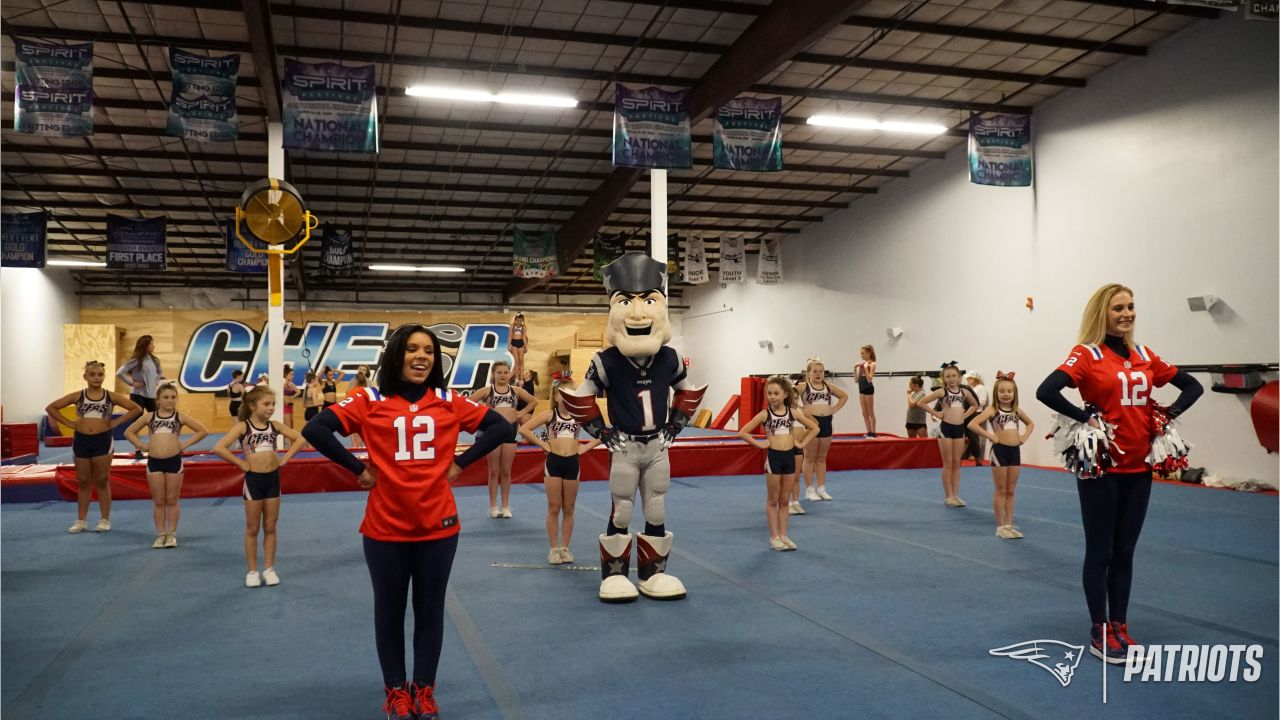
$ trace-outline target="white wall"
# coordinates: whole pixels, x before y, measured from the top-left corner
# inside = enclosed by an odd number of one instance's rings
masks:
[[[969,184],[963,146],[783,243],[786,285],[769,287],[748,283],[720,290],[714,282],[688,293],[684,337],[695,380],[712,383],[707,405],[719,408],[747,373],[798,372],[807,356],[821,354],[829,369],[850,372],[861,343],[876,345],[882,370],[931,369],[952,358],[991,379],[997,369],[1017,371],[1024,402],[1043,431],[1050,413],[1032,399],[1036,385],[1068,354],[1087,298],[1100,285],[1118,280],[1134,288],[1138,305],[1137,338],[1174,363],[1274,362],[1279,358],[1277,282],[1278,194],[1276,25],[1226,18],[1197,26],[1151,51],[1150,57],[1129,59],[1090,80],[1089,88],[1062,94],[1035,112],[1037,183],[1034,189],[987,188]],[[1209,392],[1184,422],[1184,434],[1197,445],[1192,461],[1224,476],[1276,480],[1277,464],[1257,444],[1246,405],[1238,398]],[[880,429],[902,433],[906,380],[897,378],[877,383]],[[1186,296],[1216,293],[1226,304],[1213,315],[1188,311]],[[1023,452],[1027,463],[1055,464],[1047,443],[1037,441]],[[856,403],[836,417],[837,431],[862,430]],[[883,330],[891,325],[905,328],[902,339],[889,343]],[[775,342],[772,354],[756,345],[763,337]],[[1177,394],[1171,388],[1155,394],[1166,403]],[[1024,308],[1028,296],[1035,297],[1035,311]],[[730,306],[734,311],[697,317]]]
[[[68,271],[58,268],[47,268],[43,270],[2,268],[0,272],[0,400],[3,404],[5,422],[34,422],[43,416],[45,405],[62,394],[64,363],[64,345],[63,324],[80,322],[78,299],[74,294],[74,283]]]

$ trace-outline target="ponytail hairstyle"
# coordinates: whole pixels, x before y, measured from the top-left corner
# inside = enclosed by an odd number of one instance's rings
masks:
[[[914,376],[909,379],[909,387],[915,387],[923,390],[924,384],[924,380],[919,376]]]
[[[806,361],[804,376],[802,379],[808,386],[809,380],[809,373],[814,365],[823,365],[825,371],[825,364],[821,358],[817,356],[813,356]]]
[[[876,354],[873,345],[869,344],[863,346],[859,349],[866,351],[868,354],[870,361],[875,362],[876,360]]]
[[[784,397],[784,406],[788,408],[792,408],[793,400],[795,396],[795,389],[787,378],[781,375],[777,375],[772,377],[767,381],[767,385],[776,385],[783,391]]]
[[[237,416],[238,420],[248,422],[257,403],[268,397],[274,397],[275,393],[274,390],[265,384],[252,386],[244,395]]]
[[[144,358],[149,357],[155,364],[157,373],[161,373],[160,364],[158,358],[153,354],[148,353],[148,348],[153,342],[153,336],[149,335],[143,335],[136,341],[134,349],[129,362],[135,362],[140,370]]]
[[[175,384],[172,381],[161,384],[157,389],[156,394],[157,399],[163,392],[172,392],[176,395],[178,394],[178,390]]]

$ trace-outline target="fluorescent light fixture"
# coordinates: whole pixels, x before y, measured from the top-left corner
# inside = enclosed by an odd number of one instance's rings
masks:
[[[508,92],[493,93],[483,90],[478,90],[437,86],[415,85],[406,89],[406,95],[414,97],[472,102],[490,102],[494,103],[548,107],[573,108],[577,106],[577,100],[571,97]]]
[[[376,271],[399,272],[417,272],[440,273],[457,273],[466,272],[466,268],[451,266],[446,266],[430,265],[420,266],[389,264],[371,264],[368,269]]]
[[[105,262],[87,260],[71,259],[48,259],[46,265],[58,266],[79,267],[107,267]]]
[[[937,135],[945,133],[948,129],[941,124],[909,121],[879,121],[874,119],[824,115],[808,117],[807,124],[815,126],[832,127],[859,130],[876,130],[888,132]]]

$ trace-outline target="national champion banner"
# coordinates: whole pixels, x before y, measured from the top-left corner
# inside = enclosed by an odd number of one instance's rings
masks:
[[[1033,183],[1033,156],[1031,119],[1029,115],[1000,114],[985,116],[979,113],[971,113],[968,145],[970,176],[971,182],[975,184],[1010,187],[1028,187]]]
[[[603,282],[603,267],[616,260],[624,254],[626,245],[626,237],[622,234],[597,233],[594,241],[592,274],[595,280]]]
[[[107,215],[107,268],[112,269],[139,270],[158,270],[162,271],[166,269],[166,219],[162,217],[137,220],[114,215]]]
[[[782,284],[783,280],[781,249],[780,241],[776,239],[766,239],[761,242],[757,272],[757,284],[768,285]]]
[[[46,263],[47,244],[46,239],[47,216],[44,211],[13,214],[5,213],[0,217],[0,246],[2,246],[2,260],[0,266],[13,268],[44,268]]]
[[[559,269],[554,231],[548,230],[536,237],[532,237],[518,228],[513,228],[513,273],[516,277],[527,278],[550,278],[559,275]]]
[[[251,251],[235,234],[235,220],[228,220],[225,224],[226,270],[234,272],[251,273],[266,273],[268,268],[268,256],[265,252],[258,253]],[[245,239],[255,247],[266,250],[267,245],[246,234]]]
[[[80,137],[92,135],[94,126],[93,113],[93,43],[65,45],[14,38],[15,62],[15,98],[14,129],[19,132],[52,137]]]
[[[325,274],[334,277],[351,275],[354,271],[354,252],[352,236],[348,229],[329,226],[325,229],[322,241],[321,267]]]
[[[220,142],[237,140],[238,136],[238,120],[236,100],[236,89],[240,54],[211,57],[197,54],[171,47],[169,56],[172,89],[166,131],[168,135],[190,140]]]
[[[744,281],[745,269],[745,256],[744,243],[741,237],[731,238],[723,236],[720,240],[719,279],[720,283],[736,282],[740,283]]]
[[[715,168],[759,172],[773,172],[783,170],[781,121],[782,113],[782,98],[764,99],[740,96],[720,107],[714,115],[713,132],[713,160]]]
[[[337,152],[377,153],[379,148],[376,98],[375,65],[353,67],[332,63],[308,64],[285,58],[285,74],[282,82],[284,113],[284,148],[289,149],[304,149]]]
[[[615,94],[612,164],[616,166],[667,169],[684,169],[692,167],[692,146],[690,125],[687,107],[687,90],[667,91],[657,87],[632,88],[617,82]]]
[[[695,285],[704,283],[709,280],[709,276],[705,254],[704,242],[701,235],[695,234],[687,240],[684,250],[684,282]]]

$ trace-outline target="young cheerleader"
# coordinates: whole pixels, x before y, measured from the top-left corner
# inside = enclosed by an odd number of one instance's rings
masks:
[[[876,356],[873,346],[869,344],[861,347],[860,352],[861,361],[855,365],[854,374],[858,384],[860,406],[866,429],[866,437],[873,439],[877,437],[876,432],[876,421],[874,407],[874,381],[876,365]]]
[[[544,472],[544,486],[547,497],[546,529],[550,546],[548,564],[573,563],[574,558],[569,548],[574,525],[574,512],[579,483],[579,457],[601,443],[595,438],[583,445],[578,442],[579,424],[565,413],[559,394],[566,387],[572,389],[574,385],[561,383],[554,396],[555,403],[551,409],[541,412],[520,427],[520,433],[526,440],[542,448],[547,454]],[[546,426],[544,440],[533,433],[540,426]]]
[[[142,412],[136,403],[125,396],[108,391],[103,386],[105,379],[105,365],[97,361],[89,361],[84,367],[85,389],[67,394],[46,406],[46,413],[54,423],[74,429],[73,452],[78,484],[78,519],[68,530],[72,533],[81,533],[87,529],[87,516],[94,489],[97,488],[101,518],[94,529],[97,533],[110,531],[111,492],[108,480],[114,450],[113,429],[133,421]],[[63,408],[75,404],[78,419],[73,423],[59,412]],[[112,420],[112,406],[120,406],[127,414]]]
[[[280,485],[279,470],[306,444],[295,430],[271,419],[275,406],[274,390],[265,385],[258,385],[246,393],[239,419],[215,446],[214,453],[245,472],[243,491],[246,522],[244,538],[244,551],[248,571],[245,580],[245,587],[255,588],[264,583],[269,586],[278,585],[280,580],[274,568],[277,540],[276,528],[280,505]],[[263,554],[266,567],[260,575],[257,569],[257,539],[260,527],[263,534]],[[277,439],[281,435],[291,442],[283,457],[277,455]],[[243,451],[243,459],[237,458],[228,449],[238,439]]]
[[[794,411],[791,406],[792,390],[790,382],[784,377],[776,376],[769,379],[766,388],[767,408],[759,413],[740,430],[739,437],[753,446],[768,451],[765,467],[767,496],[766,505],[766,517],[771,538],[770,545],[774,551],[796,550],[797,546],[787,535],[788,525],[788,509],[791,486],[795,483],[795,446],[803,447],[814,439],[819,428],[817,424],[802,412]],[[803,439],[797,442],[792,435],[797,422],[809,430]],[[750,433],[764,423],[767,441],[754,438]]]
[[[977,411],[978,401],[971,389],[961,384],[961,375],[956,362],[942,364],[941,378],[943,387],[928,394],[917,402],[918,406],[941,421],[939,442],[942,458],[942,480],[945,497],[945,504],[949,507],[963,507],[967,504],[958,496],[960,457],[965,446],[964,423]],[[933,409],[930,404],[941,398],[942,412]]]
[[[241,406],[246,387],[244,380],[244,372],[240,370],[235,370],[232,374],[232,383],[228,386],[229,406],[229,414],[234,418],[238,418],[239,411]]]
[[[816,357],[807,362],[805,379],[798,387],[800,402],[805,414],[813,418],[818,429],[817,436],[804,446],[803,469],[807,486],[806,499],[810,501],[833,500],[825,486],[827,457],[832,442],[833,430],[833,417],[847,402],[848,394],[825,379],[825,365]]]
[[[321,387],[322,391],[322,407],[326,409],[338,403],[337,392],[337,381],[338,375],[337,371],[330,367],[326,366],[323,370]]]
[[[514,373],[518,378],[523,376],[524,370],[524,359],[529,340],[523,313],[516,313],[510,326],[509,349],[515,361]]]
[[[801,487],[805,477],[804,464],[803,460],[805,451],[803,447],[795,447],[793,453],[796,457],[797,481],[792,484],[791,492],[787,498],[788,502],[788,515],[807,514],[800,502]],[[802,441],[808,432],[804,425],[794,428],[793,437],[798,442]],[[797,386],[793,384],[791,397],[793,407],[800,407],[800,396]],[[803,379],[806,374],[800,373],[799,378]],[[812,482],[811,476],[809,482]]]
[[[180,415],[177,411],[177,388],[171,383],[165,383],[157,389],[155,412],[145,413],[126,430],[125,436],[138,450],[147,454],[147,480],[153,498],[153,519],[156,529],[156,536],[151,548],[172,548],[177,546],[176,534],[180,513],[179,500],[183,478],[182,452],[200,442],[208,433],[206,428],[194,417]],[[137,434],[145,428],[149,432],[149,441],[144,443]],[[184,426],[194,434],[183,443],[181,435]]]
[[[485,403],[510,422],[517,424],[536,407],[536,400],[521,388],[511,384],[511,366],[503,360],[493,365],[493,383],[479,390],[470,397],[476,403]],[[489,517],[494,518],[512,518],[509,503],[512,465],[514,460],[516,444],[513,440],[487,456],[488,471]],[[520,399],[529,405],[524,413],[516,409]],[[501,489],[501,504],[497,503],[499,485]]]
[[[324,405],[324,393],[318,375],[313,371],[307,373],[305,377],[304,400],[304,420],[308,422],[320,412]]]
[[[1024,536],[1012,523],[1016,486],[1020,471],[1020,446],[1029,439],[1034,429],[1034,423],[1019,406],[1018,393],[1013,372],[1007,373],[997,372],[994,391],[995,401],[987,408],[969,421],[969,430],[992,441],[992,471],[994,486],[993,505],[997,527],[996,536],[1005,539],[1018,539]],[[984,428],[984,422],[991,420],[991,430]],[[1019,431],[1025,424],[1025,431]]]
[[[909,387],[907,391],[907,407],[905,425],[907,438],[927,438],[926,412],[917,403],[926,396],[923,390],[924,383],[923,379],[917,375],[909,379]]]

